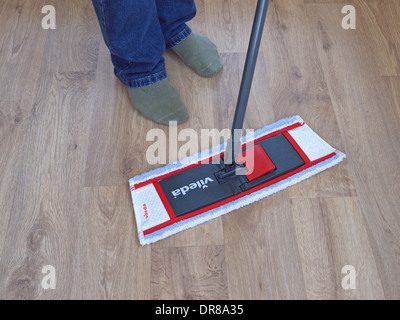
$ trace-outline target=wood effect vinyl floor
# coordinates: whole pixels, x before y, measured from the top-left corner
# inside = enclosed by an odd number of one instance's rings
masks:
[[[155,168],[145,161],[145,152],[152,142],[146,142],[146,133],[153,128],[166,129],[144,119],[132,107],[125,89],[114,76],[108,50],[104,45],[91,0],[0,0],[0,299],[400,299],[400,201],[398,184],[400,169],[400,0],[275,0],[271,1],[245,124],[246,128],[259,129],[284,117],[298,114],[325,139],[348,156],[345,162],[304,182],[242,209],[149,246],[141,247],[138,241],[128,185],[128,178]],[[208,36],[217,44],[224,62],[224,70],[214,79],[203,79],[184,66],[175,55],[166,53],[166,61],[170,81],[180,92],[191,113],[191,121],[180,128],[192,128],[198,132],[203,128],[229,128],[232,120],[256,2],[252,0],[197,0],[198,15],[190,24],[193,29]],[[341,28],[342,6],[353,3],[357,11],[357,29],[347,31]],[[57,9],[57,30],[43,30],[41,8],[50,3]],[[341,285],[344,265],[353,265],[357,271],[356,290],[344,290]],[[43,265],[53,265],[56,270],[56,290],[44,290],[41,285]]]

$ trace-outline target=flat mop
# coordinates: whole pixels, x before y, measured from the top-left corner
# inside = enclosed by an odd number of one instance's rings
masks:
[[[341,162],[346,156],[332,147],[321,138],[298,116],[286,118],[243,137],[236,133],[242,129],[269,2],[268,0],[259,0],[258,2],[237,105],[233,123],[231,139],[226,143],[180,161],[135,177],[129,180],[140,243],[144,245],[152,243],[245,206],[302,181]]]

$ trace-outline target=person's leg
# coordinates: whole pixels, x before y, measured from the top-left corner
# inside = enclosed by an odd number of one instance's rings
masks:
[[[166,46],[163,33],[160,24],[155,0],[92,0],[106,44],[109,48],[116,75],[127,88],[135,108],[148,118],[160,123],[166,124],[170,121],[185,122],[188,118],[188,112],[178,93],[168,82],[163,55]]]
[[[166,44],[166,49],[171,49],[190,67],[201,76],[210,77],[214,76],[222,67],[222,60],[215,45],[206,37],[192,31],[185,23],[189,21],[196,15],[196,8],[194,0],[155,0],[156,2],[159,19]]]
[[[154,0],[92,0],[98,18],[105,42],[111,53],[112,60],[115,67],[115,74],[126,87],[141,87],[146,86],[167,78],[164,61],[162,56],[165,50],[165,43],[161,27],[158,18],[157,9]]]
[[[186,23],[194,18],[196,14],[196,6],[194,0],[155,0],[160,24],[166,44],[166,48],[170,49],[188,37],[192,31],[186,24]]]

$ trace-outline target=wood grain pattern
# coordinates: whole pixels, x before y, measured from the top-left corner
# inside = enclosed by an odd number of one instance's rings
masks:
[[[247,129],[257,129],[287,116],[300,114],[314,130],[335,147],[349,156],[342,164],[275,195],[210,222],[146,247],[139,246],[127,180],[159,166],[146,163],[145,154],[152,142],[145,139],[149,129],[169,130],[143,118],[131,105],[125,88],[116,79],[90,0],[0,0],[0,260],[0,299],[400,299],[400,204],[398,195],[400,128],[400,2],[396,0],[279,0],[271,1],[245,123]],[[198,77],[171,52],[165,54],[169,80],[180,92],[191,113],[191,120],[178,128],[196,130],[230,128],[240,83],[256,0],[197,0],[198,16],[189,23],[193,29],[210,37],[218,46],[224,62],[224,70],[211,80]],[[346,31],[341,28],[341,8],[352,3],[357,9],[357,29]],[[57,11],[57,30],[41,29],[41,7],[53,4]],[[354,265],[357,272],[356,290],[344,290],[341,286],[343,265]],[[57,290],[44,290],[41,285],[43,265],[56,266]]]
[[[384,297],[377,269],[373,257],[372,250],[368,242],[368,238],[356,197],[326,198],[300,199],[292,200],[291,205],[296,228],[296,237],[301,257],[308,299],[383,299]],[[360,290],[352,291],[346,291],[336,284],[341,283],[342,276],[341,269],[347,265],[353,265],[357,271],[357,284]]]
[[[300,263],[296,263],[299,259],[298,247],[296,242],[294,225],[286,190],[270,197],[267,202],[259,202],[243,208],[224,217],[224,237],[227,244],[225,247],[228,273],[228,285],[230,298],[235,299],[302,299],[306,298],[303,276]]]
[[[212,300],[228,298],[225,261],[224,246],[207,246],[205,247],[194,247],[178,248],[152,249],[151,290],[153,299],[208,299]]]
[[[391,106],[391,102],[385,91],[385,87],[373,54],[375,50],[369,47],[367,34],[360,32],[342,32],[333,37],[333,23],[340,17],[339,13],[336,18],[331,12],[338,12],[339,6],[334,4],[327,6],[309,6],[310,19],[318,31],[314,37],[317,44],[317,49],[329,87],[334,109],[340,124],[342,140],[349,158],[348,162],[355,177],[355,185],[369,234],[371,244],[375,257],[380,257],[376,262],[380,274],[385,273],[388,277],[381,276],[386,298],[395,298],[399,281],[397,273],[390,272],[399,264],[399,244],[397,236],[399,231],[399,203],[394,181],[399,174],[398,162],[399,156],[399,149],[393,146],[399,145],[400,139],[397,119]],[[346,63],[351,58],[352,64]]]

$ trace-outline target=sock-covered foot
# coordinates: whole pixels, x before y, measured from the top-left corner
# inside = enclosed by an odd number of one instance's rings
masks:
[[[184,62],[187,65],[200,75],[206,77],[211,77],[217,74],[222,68],[223,64],[216,45],[206,37],[194,32],[192,32],[187,38],[176,45],[172,49]]]
[[[165,79],[154,84],[140,88],[128,88],[129,95],[135,108],[147,118],[161,124],[168,125],[170,121],[175,121],[179,124],[186,122],[189,118],[189,113],[178,91],[174,88],[172,86],[167,79]]]

